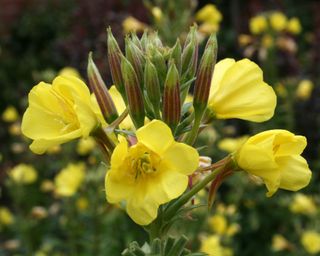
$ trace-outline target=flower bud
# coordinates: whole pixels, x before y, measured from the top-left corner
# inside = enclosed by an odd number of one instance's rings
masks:
[[[92,53],[89,54],[87,72],[89,81],[89,85],[91,90],[94,94],[95,95],[100,108],[102,113],[104,117],[108,123],[112,123],[118,116],[117,110],[104,82],[92,58]]]
[[[136,33],[132,32],[134,33],[131,33],[131,39],[135,46],[136,45],[141,51],[143,50],[142,45]]]
[[[195,26],[191,27],[190,31],[186,39],[184,47],[182,54],[182,75],[189,79],[193,78],[196,72],[198,55],[198,45],[197,34],[197,29]]]
[[[166,78],[167,71],[167,67],[165,59],[158,49],[157,49],[154,47],[149,47],[149,55],[150,53],[152,63],[157,67],[158,75],[159,80],[161,89],[163,89],[164,82]]]
[[[149,100],[152,104],[154,113],[156,117],[159,117],[160,107],[160,96],[161,98],[160,91],[160,86],[157,71],[155,67],[149,59],[147,59],[145,67],[144,76],[144,82]]]
[[[169,68],[165,83],[164,89],[163,100],[163,104],[162,119],[169,125],[172,130],[173,131],[174,131],[180,120],[181,110],[180,95],[179,84],[179,76],[178,71],[173,61],[172,61]]]
[[[136,73],[134,69],[128,60],[123,56],[122,55],[121,62],[121,68],[123,76],[125,87],[126,95],[128,102],[129,109],[129,113],[134,124],[136,128],[138,128],[144,125],[144,120],[145,116],[143,96],[142,93],[138,80]]]
[[[195,114],[201,116],[205,110],[207,106],[210,90],[212,76],[217,57],[217,42],[215,34],[209,38],[207,43],[206,48],[202,57],[198,71],[197,78],[195,83],[194,96],[193,105],[195,110]]]
[[[139,47],[134,44],[133,41],[127,38],[126,41],[126,50],[125,48],[126,53],[126,57],[132,65],[137,75],[138,81],[141,87],[142,87],[143,83],[143,74],[144,64],[145,62],[143,54],[139,48]]]
[[[121,59],[122,53],[119,47],[117,42],[114,37],[110,28],[107,29],[108,37],[107,43],[108,47],[108,60],[110,68],[110,70],[113,81],[114,84],[123,97],[126,102],[124,83],[121,72]]]
[[[179,72],[180,75],[181,73],[181,58],[182,50],[181,45],[179,39],[177,39],[176,43],[172,49],[171,48],[171,53],[170,58],[174,60],[175,62],[175,64]]]

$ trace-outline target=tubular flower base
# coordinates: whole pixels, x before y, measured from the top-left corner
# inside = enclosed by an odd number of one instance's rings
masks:
[[[220,119],[237,118],[255,122],[262,122],[268,120],[273,116],[276,105],[276,95],[271,86],[270,86],[263,81],[263,75],[262,71],[257,64],[247,59],[237,61],[228,58],[221,61],[216,64],[211,84],[210,96],[208,106],[211,111]]]
[[[111,203],[118,203],[122,201],[126,201],[126,209],[130,217],[137,223],[141,225],[148,225],[157,217],[158,207],[162,204],[166,203],[179,196],[186,190],[188,183],[188,175],[192,174],[198,166],[199,156],[196,150],[186,144],[175,142],[170,129],[166,124],[158,120],[154,120],[136,131],[137,143],[129,148],[126,139],[120,139],[120,142],[115,149],[111,158],[111,166],[107,173],[105,183],[107,200]]]
[[[89,90],[85,84],[79,79],[73,76],[59,76],[53,81],[52,85],[42,82],[32,88],[29,94],[29,106],[24,114],[22,122],[22,132],[25,136],[34,140],[30,147],[33,152],[38,154],[42,154],[48,149],[52,147],[80,137],[87,137],[90,133],[99,123],[103,122],[101,112],[94,97],[91,97]]]
[[[278,188],[284,189],[292,191],[296,191],[303,188],[309,184],[311,177],[311,172],[305,159],[300,155],[303,151],[307,144],[305,136],[297,136],[285,130],[270,130],[258,134],[248,139],[239,150],[235,153],[234,157],[237,164],[240,168],[251,174],[261,177],[266,185],[268,190],[267,196],[271,196],[276,192]]]

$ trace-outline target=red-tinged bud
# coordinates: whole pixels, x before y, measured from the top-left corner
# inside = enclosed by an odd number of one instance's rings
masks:
[[[163,105],[162,118],[165,123],[167,123],[174,133],[175,129],[179,122],[181,117],[181,108],[180,97],[179,78],[179,74],[177,69],[173,61],[170,64],[165,83],[163,97]]]
[[[134,124],[136,128],[138,128],[144,125],[145,112],[144,107],[144,101],[142,91],[139,84],[137,76],[134,69],[128,60],[123,56],[121,58],[121,68],[123,76],[125,87],[126,95],[128,102],[129,109],[129,113]]]
[[[144,76],[144,82],[147,93],[147,95],[151,104],[152,104],[153,110],[154,113],[156,118],[160,118],[160,103],[161,99],[160,86],[157,71],[155,67],[150,60],[151,59],[147,59],[145,67]]]
[[[170,58],[173,59],[178,70],[180,76],[181,74],[181,58],[182,50],[181,45],[179,39],[177,39],[176,43],[172,49],[171,50]]]
[[[108,37],[107,43],[108,47],[108,60],[112,78],[114,84],[123,97],[123,98],[126,102],[124,83],[121,71],[121,59],[122,53],[119,47],[117,42],[114,37],[111,31],[111,27],[107,29]]]
[[[138,80],[141,88],[142,88],[143,84],[143,73],[145,61],[144,56],[141,50],[128,38],[126,40],[126,57],[132,65],[137,75]]]
[[[108,123],[112,123],[118,116],[117,110],[104,82],[92,58],[92,53],[89,53],[87,72],[89,81],[89,85],[91,90],[94,94],[96,97],[98,104],[105,119]]]
[[[211,81],[215,64],[217,57],[217,42],[216,35],[211,35],[208,41],[203,55],[201,60],[196,79],[194,93],[193,105],[195,110],[195,114],[202,116],[207,106],[208,99],[210,91]]]

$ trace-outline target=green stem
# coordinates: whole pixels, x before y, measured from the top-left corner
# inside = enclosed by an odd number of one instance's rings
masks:
[[[201,121],[201,117],[203,117],[196,114],[195,116],[194,123],[192,129],[188,135],[188,136],[185,142],[190,145],[193,145],[197,137]]]
[[[170,220],[182,206],[186,204],[192,197],[202,189],[218,175],[225,168],[225,164],[213,171],[202,180],[199,182],[188,191],[185,193],[171,205],[166,209],[164,216],[164,220]]]

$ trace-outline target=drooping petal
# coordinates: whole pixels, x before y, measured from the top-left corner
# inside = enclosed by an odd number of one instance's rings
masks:
[[[149,123],[141,128],[137,130],[136,135],[139,142],[143,144],[151,150],[160,155],[162,155],[168,148],[173,143],[174,139],[170,129],[164,122],[158,120],[154,120]]]
[[[189,175],[193,173],[197,168],[199,163],[199,155],[196,149],[190,146],[183,143],[179,143],[175,142],[163,153],[163,158],[166,159],[167,168],[174,171],[179,172],[185,175]]]
[[[293,155],[291,156],[278,158],[277,161],[280,167],[281,173],[280,188],[292,191],[296,191],[303,188],[308,185],[311,179],[312,174],[305,159],[299,155]]]

